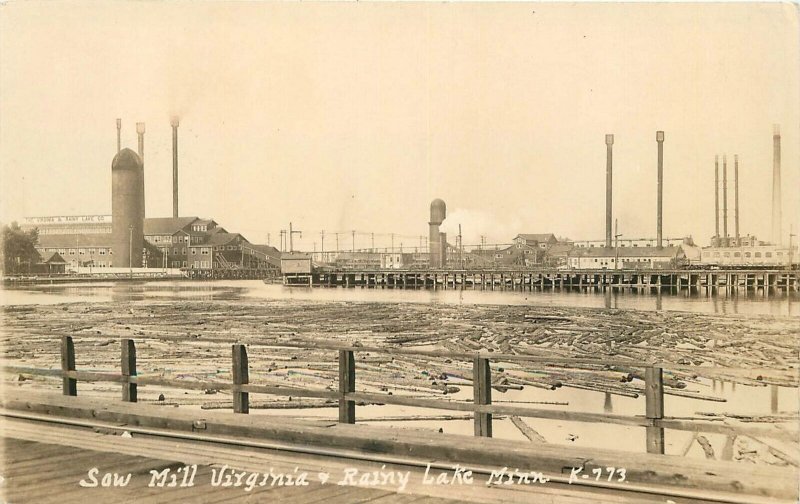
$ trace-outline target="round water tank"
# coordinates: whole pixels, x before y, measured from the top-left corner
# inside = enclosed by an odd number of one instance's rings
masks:
[[[433,200],[430,206],[430,223],[441,224],[445,220],[446,216],[446,205],[444,201],[438,198]]]
[[[141,159],[133,150],[127,148],[122,150],[113,158],[112,165],[112,261],[114,267],[142,267],[143,233],[143,167]]]

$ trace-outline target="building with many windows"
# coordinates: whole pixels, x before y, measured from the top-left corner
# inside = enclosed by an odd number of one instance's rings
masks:
[[[681,247],[677,246],[653,247],[635,247],[577,247],[569,253],[569,267],[576,269],[662,269],[675,268],[685,264],[686,257]]]
[[[150,268],[172,268],[214,270],[265,270],[278,271],[280,267],[280,252],[274,247],[252,244],[241,234],[229,233],[212,219],[202,219],[198,217],[180,217],[176,218],[145,218],[144,223],[144,245],[142,250],[143,266]],[[111,216],[84,216],[79,218],[61,217],[29,218],[24,221],[23,228],[38,228],[40,234],[36,249],[43,255],[55,252],[66,261],[68,267],[84,267],[109,268],[112,263],[112,237],[110,232]]]

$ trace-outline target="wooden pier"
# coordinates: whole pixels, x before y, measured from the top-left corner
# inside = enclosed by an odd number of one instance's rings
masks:
[[[415,467],[418,475],[429,462],[440,468],[460,464],[486,476],[501,466],[545,473],[553,484],[503,487],[512,493],[473,493],[476,488],[416,487],[421,494],[440,499],[486,502],[537,500],[537,496],[557,502],[642,502],[669,497],[676,502],[779,502],[797,499],[798,474],[790,468],[753,466],[724,460],[697,460],[665,454],[664,429],[796,440],[797,432],[771,426],[732,425],[706,420],[668,417],[664,409],[664,368],[691,370],[692,366],[623,360],[613,362],[591,358],[563,359],[511,354],[462,353],[317,344],[314,348],[330,350],[338,360],[338,389],[328,389],[259,384],[248,361],[247,346],[231,344],[231,381],[202,381],[138,375],[136,343],[128,337],[120,340],[120,368],[115,371],[78,371],[72,336],[62,336],[60,370],[3,365],[3,372],[56,377],[61,379],[61,395],[9,389],[1,398],[2,438],[33,441],[35,450],[65,459],[79,454],[87,465],[97,457],[90,450],[118,452],[119,437],[110,439],[109,444],[77,440],[79,452],[62,453],[44,444],[63,444],[69,435],[47,435],[42,425],[118,434],[126,432],[136,439],[161,439],[161,448],[186,441],[186,449],[152,455],[140,441],[127,444],[129,455],[149,456],[156,461],[125,460],[141,470],[149,464],[223,464],[209,456],[198,462],[201,447],[235,446],[243,452],[235,459],[240,465],[261,450],[281,451],[296,457],[326,457],[340,466],[362,463]],[[624,415],[492,404],[492,366],[512,362],[547,364],[560,361],[644,368],[645,394],[644,415]],[[464,402],[358,391],[356,354],[416,355],[429,358],[472,361],[473,402]],[[646,429],[646,450],[636,453],[492,439],[492,416],[500,414],[581,422],[615,424]],[[375,403],[472,412],[475,438],[422,431],[369,426],[356,424],[356,405]],[[299,421],[280,417],[249,415],[250,394],[326,398],[339,402],[338,421]],[[137,403],[139,386],[228,391],[233,397],[233,412],[210,412]],[[11,454],[4,472],[14,495],[23,497],[26,489],[49,483],[47,470],[38,479],[24,468],[36,467],[36,457],[29,458],[24,444],[5,441]],[[406,496],[391,488],[376,492],[329,490],[318,484],[319,498],[333,502],[354,502],[373,499],[403,503]],[[121,402],[78,396],[81,381],[113,382],[121,386]],[[626,482],[584,480],[567,482],[574,467],[589,473],[609,467],[626,467]],[[73,464],[69,464],[71,472],[56,475],[77,503],[87,495],[77,488]],[[174,495],[189,502],[213,502],[198,490],[179,489]],[[209,488],[215,498],[236,500],[236,495]],[[152,496],[142,489],[141,502],[163,500],[163,496]],[[38,462],[52,469],[63,469],[63,464],[49,463],[44,455]],[[306,496],[282,494],[279,489],[269,496],[285,496],[303,502]],[[282,348],[303,348],[302,344],[263,345]],[[60,495],[57,483],[50,483],[48,488]],[[108,464],[125,465],[115,459]]]
[[[662,290],[676,293],[684,291],[712,294],[722,291],[763,291],[765,295],[771,292],[797,292],[800,287],[800,270],[701,270],[687,269],[665,270],[571,270],[550,269],[546,270],[403,270],[393,269],[371,270],[320,269],[310,273],[284,273],[283,280],[285,285],[294,286],[399,289],[519,290],[524,291],[567,289],[593,290],[612,289],[628,289],[634,291]]]

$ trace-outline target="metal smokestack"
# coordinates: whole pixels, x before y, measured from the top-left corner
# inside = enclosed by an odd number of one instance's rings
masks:
[[[145,123],[141,122],[136,122],[136,128],[138,139],[138,151],[139,157],[143,160],[144,139],[145,127]]]
[[[734,163],[735,191],[735,246],[740,246],[739,218],[739,212],[738,173],[738,155],[734,155]]]
[[[121,150],[121,118],[117,118],[116,120],[117,132],[117,148],[118,154]]]
[[[614,134],[605,134],[605,141],[607,148],[606,179],[606,247],[610,248],[612,245],[612,167],[612,148],[614,141]]]
[[[178,203],[178,131],[179,121],[177,117],[171,118],[172,134],[173,165],[173,217],[176,218],[179,216]]]
[[[662,240],[662,218],[663,214],[662,211],[663,189],[663,153],[664,131],[657,131],[656,139],[658,146],[658,159],[657,163],[658,167],[658,191],[657,214],[657,247],[661,249],[663,245]]]
[[[727,213],[727,159],[726,155],[723,155],[723,240],[724,246],[728,246]]]
[[[783,242],[781,234],[782,229],[781,188],[781,143],[780,128],[777,124],[773,126],[773,177],[772,200],[772,242],[779,245]]]
[[[717,243],[714,245],[719,246],[720,231],[719,220],[719,166],[719,162],[718,155],[715,155],[715,231],[715,238]]]
[[[138,152],[142,165],[142,171],[140,179],[141,183],[140,191],[141,199],[140,206],[143,220],[145,216],[145,201],[144,178],[144,166],[143,162],[144,158],[144,143],[145,123],[139,122],[135,124],[138,137]]]

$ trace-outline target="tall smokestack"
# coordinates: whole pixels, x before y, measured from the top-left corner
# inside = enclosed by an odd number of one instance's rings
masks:
[[[117,132],[117,148],[118,154],[121,150],[121,118],[117,118],[116,120]]]
[[[715,230],[716,246],[719,246],[720,231],[719,220],[720,222],[719,207],[719,162],[718,155],[715,155]]]
[[[734,155],[734,162],[735,190],[735,246],[739,247],[740,243],[739,220],[739,212],[738,173],[738,169],[739,165],[738,160],[738,155]]]
[[[663,214],[662,211],[663,189],[663,153],[664,131],[657,131],[656,137],[658,148],[658,191],[657,214],[657,247],[661,249],[663,245],[662,240],[662,218]]]
[[[606,247],[610,248],[612,245],[612,167],[612,148],[614,141],[614,134],[605,134],[605,142],[607,146],[606,180]]]
[[[179,121],[177,117],[173,117],[171,120],[172,132],[173,165],[173,217],[176,218],[179,216],[178,201],[178,131]]]
[[[144,157],[144,143],[145,123],[141,122],[136,123],[136,128],[138,139],[138,152],[142,165],[142,173],[140,178],[141,184],[140,190],[141,200],[140,206],[143,220],[145,216],[145,201],[144,178],[144,167],[143,163]]]
[[[727,156],[723,154],[723,236],[724,246],[728,246],[727,213]]]
[[[782,243],[782,235],[781,183],[781,143],[780,128],[777,124],[773,126],[773,177],[772,200],[772,242],[778,245]]]

